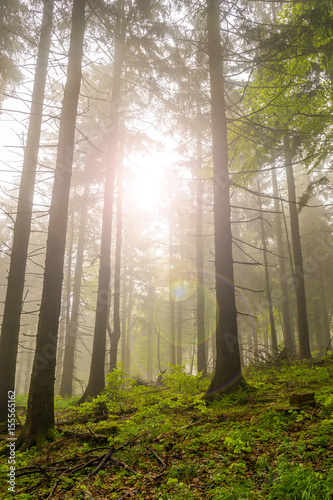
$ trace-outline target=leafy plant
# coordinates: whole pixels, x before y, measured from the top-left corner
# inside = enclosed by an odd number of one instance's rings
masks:
[[[105,410],[110,412],[120,410],[127,398],[131,401],[133,400],[133,393],[129,393],[129,389],[135,382],[130,378],[129,378],[123,363],[117,363],[116,369],[109,373],[106,378],[106,387],[99,396],[91,400],[89,400],[79,407],[78,412],[81,414],[92,414],[97,411],[101,411]]]
[[[287,498],[290,500],[328,500],[332,498],[333,490],[333,471],[331,471],[326,478],[321,473],[313,471],[310,467],[304,467],[301,463],[293,467],[287,462],[281,462],[279,469],[278,467],[277,477],[274,479],[272,488],[268,496],[268,500],[284,500]]]
[[[64,398],[63,398],[59,395],[57,395],[55,399],[55,408],[56,410],[65,409],[75,405],[75,404],[78,400],[78,397],[76,396],[72,396]]]
[[[241,439],[237,437],[228,437],[228,436],[224,439],[224,443],[228,450],[232,452],[234,454],[238,454],[246,452],[251,452],[252,449],[248,441],[244,441]]]
[[[238,473],[242,474],[243,473],[247,470],[247,466],[244,462],[240,461],[238,461],[230,464],[229,469],[232,472],[237,474]]]
[[[18,406],[27,406],[28,395],[26,394],[16,394],[15,397],[15,405]]]
[[[179,392],[189,394],[193,394],[203,390],[207,384],[206,380],[202,380],[203,372],[200,372],[195,375],[191,375],[185,371],[185,366],[174,366],[170,364],[168,365],[170,370],[166,372],[163,376],[163,383],[170,389]]]
[[[125,386],[135,385],[135,381],[133,379],[129,378],[124,366],[124,363],[118,362],[116,366],[116,369],[109,373],[106,377],[106,386],[104,392],[106,394],[113,399],[119,397],[119,394],[124,391]]]
[[[198,467],[200,467],[196,464],[188,463],[190,464],[184,463],[178,463],[170,469],[169,474],[169,478],[171,478],[184,479],[182,480],[188,479],[197,475]]]

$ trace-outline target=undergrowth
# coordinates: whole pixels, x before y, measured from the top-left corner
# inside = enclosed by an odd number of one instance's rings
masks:
[[[331,387],[333,364],[332,358],[327,358],[319,365],[306,362],[272,368],[258,366],[246,368],[244,375],[253,389],[225,396],[207,406],[202,397],[210,382],[202,373],[191,377],[183,367],[171,367],[163,376],[162,385],[146,384],[129,377],[121,365],[107,377],[106,388],[100,396],[79,407],[74,406],[77,398],[62,399],[58,396],[55,401],[57,429],[56,438],[41,449],[33,448],[26,452],[16,451],[16,499],[23,500],[28,498],[83,499],[89,498],[119,500],[123,498],[166,500],[206,499],[211,500],[283,500],[327,500],[333,497],[333,402]],[[290,392],[315,392],[315,407],[307,406],[296,412],[289,407]],[[1,498],[9,498],[6,482],[8,463],[6,457],[1,457]],[[24,397],[19,395],[16,402],[18,409],[26,404]],[[109,451],[109,457],[100,469],[95,470]],[[24,421],[23,411],[19,420]],[[2,434],[4,442],[8,436]]]

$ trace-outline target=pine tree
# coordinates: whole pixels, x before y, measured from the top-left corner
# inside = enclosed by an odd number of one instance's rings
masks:
[[[81,79],[81,66],[85,25],[85,0],[74,0],[72,14],[72,25],[68,58],[67,80],[64,91],[64,98],[61,112],[56,164],[50,211],[44,275],[43,288],[37,334],[36,348],[31,378],[28,400],[26,421],[17,442],[18,446],[30,447],[34,445],[40,445],[47,439],[53,437],[54,427],[54,384],[56,361],[58,327],[61,305],[61,299],[69,197],[74,147],[75,126]]]
[[[16,219],[15,223],[4,311],[2,323],[0,342],[0,421],[7,420],[7,402],[9,390],[14,390],[17,352],[20,327],[20,322],[25,278],[25,274],[31,225],[34,191],[42,120],[46,78],[51,38],[54,0],[47,0],[44,4],[41,32],[35,72],[31,109],[20,184]]]
[[[230,185],[228,165],[228,149],[226,111],[224,91],[225,86],[223,72],[223,63],[220,28],[220,13],[218,0],[207,0],[208,51],[211,94],[212,131],[213,139],[213,167],[214,201],[215,253],[216,297],[219,315],[216,330],[216,367],[214,376],[205,397],[209,400],[214,398],[216,394],[227,392],[235,389],[243,383],[238,339],[237,320],[237,313],[235,299],[232,249],[231,216],[229,193]]]

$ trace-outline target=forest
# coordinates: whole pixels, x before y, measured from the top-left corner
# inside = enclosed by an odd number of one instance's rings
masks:
[[[331,388],[333,369],[332,341],[333,291],[332,187],[333,119],[333,2],[329,0],[0,0],[0,220],[1,242],[0,265],[0,498],[95,499],[254,499],[327,500],[333,497],[333,399]]]

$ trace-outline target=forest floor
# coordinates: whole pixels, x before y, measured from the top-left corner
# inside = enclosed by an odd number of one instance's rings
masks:
[[[293,500],[320,500],[333,498],[333,357],[318,362],[302,362],[272,367],[257,365],[246,369],[244,374],[253,390],[223,397],[206,408],[201,396],[209,381],[187,375],[179,368],[165,376],[163,387],[136,385],[127,380],[130,389],[118,388],[126,375],[121,369],[111,377],[105,394],[95,401],[86,404],[79,408],[72,406],[74,400],[56,399],[57,432],[54,440],[40,449],[33,448],[24,452],[16,451],[16,499],[89,499],[214,500],[276,499]],[[291,408],[289,402],[290,393],[315,392],[315,404],[296,410]],[[12,498],[7,489],[8,457],[1,456],[0,499]],[[6,435],[1,433],[2,445],[6,442]],[[18,410],[20,421],[24,422],[24,415]]]

